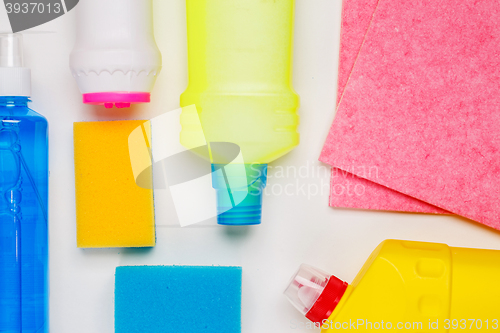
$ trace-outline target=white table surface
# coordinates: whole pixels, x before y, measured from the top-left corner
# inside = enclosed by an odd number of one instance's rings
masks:
[[[183,0],[154,0],[155,38],[163,56],[163,68],[152,95],[152,104],[132,108],[129,112],[84,105],[68,64],[75,37],[75,10],[32,31],[47,33],[25,35],[25,64],[32,68],[33,90],[31,107],[47,117],[50,125],[50,328],[52,333],[113,333],[114,267],[121,265],[236,265],[243,266],[242,333],[317,331],[297,328],[298,324],[308,322],[288,302],[281,293],[300,263],[308,263],[332,273],[350,283],[373,249],[384,239],[391,238],[440,242],[455,246],[500,249],[500,233],[459,217],[328,208],[328,167],[316,161],[334,116],[339,46],[341,0],[296,0],[294,71],[294,86],[301,98],[300,117],[301,143],[295,150],[272,164],[267,194],[264,199],[262,225],[237,229],[212,226],[194,226],[183,229],[176,225],[176,216],[168,190],[155,190],[157,246],[149,250],[115,249],[83,250],[76,247],[72,124],[77,121],[115,119],[147,119],[179,107],[179,96],[187,85],[185,5]],[[295,176],[292,171],[280,177],[278,168],[289,166],[302,171],[302,176]],[[5,13],[0,12],[0,26],[5,26]],[[278,194],[287,185],[292,195]]]

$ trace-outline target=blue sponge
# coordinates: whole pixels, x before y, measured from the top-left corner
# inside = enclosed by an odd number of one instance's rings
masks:
[[[180,333],[184,332],[229,333],[241,333],[241,282],[242,272],[241,267],[170,266],[123,266],[116,268],[115,281],[115,333]]]

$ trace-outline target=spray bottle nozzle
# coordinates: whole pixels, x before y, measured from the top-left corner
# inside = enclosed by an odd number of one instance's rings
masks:
[[[0,67],[23,67],[23,39],[21,34],[16,34],[8,33],[6,34],[0,34]]]
[[[31,72],[29,68],[23,67],[23,37],[21,34],[5,33],[0,33],[0,96],[20,96],[29,97],[31,94]]]

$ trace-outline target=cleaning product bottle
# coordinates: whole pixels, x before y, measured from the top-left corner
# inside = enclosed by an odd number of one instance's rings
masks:
[[[320,270],[304,265],[293,278],[285,293],[290,302],[310,320],[322,326],[322,332],[330,332],[348,330],[366,331],[386,329],[403,330],[407,332],[445,332],[451,330],[500,330],[500,309],[497,304],[500,297],[500,251],[449,247],[443,244],[392,240],[386,240],[377,247],[354,280],[350,285]]]
[[[22,34],[0,34],[0,332],[38,332],[48,332],[48,161],[47,122],[44,117],[27,107],[31,93],[30,69],[23,66]]]
[[[187,0],[188,51],[189,85],[181,97],[181,106],[196,105],[203,132],[196,125],[192,114],[181,114],[181,143],[190,149],[203,133],[209,145],[213,172],[213,187],[217,190],[218,223],[229,225],[260,224],[262,195],[267,180],[267,164],[286,154],[299,143],[297,111],[299,100],[291,85],[292,50],[294,7],[294,0]],[[228,151],[215,151],[213,144],[217,142],[234,144],[240,147],[241,160],[228,166]]]
[[[86,0],[80,2],[77,8],[77,34],[76,43],[70,57],[70,67],[82,94],[84,103],[104,106],[111,109],[114,105],[119,108],[128,107],[133,104],[150,102],[150,95],[161,68],[161,55],[154,39],[152,0]]]

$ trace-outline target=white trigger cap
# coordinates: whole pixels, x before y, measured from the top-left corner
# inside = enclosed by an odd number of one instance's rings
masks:
[[[23,40],[21,34],[0,34],[0,67],[23,67]]]
[[[0,35],[0,96],[22,96],[29,97],[31,94],[31,72],[29,68],[23,67],[23,39],[21,34],[5,33]]]

